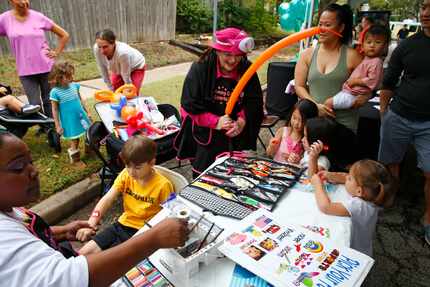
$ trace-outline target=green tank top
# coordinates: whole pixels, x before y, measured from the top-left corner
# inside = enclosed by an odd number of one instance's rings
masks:
[[[310,95],[316,102],[321,104],[325,102],[326,99],[335,95],[340,92],[344,83],[350,76],[347,66],[347,45],[342,45],[341,50],[341,54],[337,65],[334,70],[326,74],[322,74],[318,69],[317,64],[317,57],[320,45],[317,45],[312,56],[312,58],[308,74],[308,83]],[[336,117],[336,121],[346,126],[356,133],[359,117],[357,109],[349,109],[345,110],[335,110]]]

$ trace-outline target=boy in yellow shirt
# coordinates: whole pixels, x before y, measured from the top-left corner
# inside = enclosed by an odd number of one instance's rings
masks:
[[[80,254],[84,255],[98,252],[109,248],[127,240],[132,236],[149,220],[161,209],[160,204],[166,200],[173,191],[173,187],[171,183],[154,169],[156,153],[156,144],[153,140],[141,135],[135,135],[128,140],[123,147],[120,153],[121,158],[125,164],[126,168],[119,174],[110,190],[103,196],[97,204],[88,221],[90,225],[94,228],[98,225],[103,216],[116,200],[119,195],[122,195],[124,211],[118,220],[110,226],[98,233],[80,250]],[[77,233],[77,239],[84,241],[88,240],[91,235],[91,229],[87,228],[82,228]]]

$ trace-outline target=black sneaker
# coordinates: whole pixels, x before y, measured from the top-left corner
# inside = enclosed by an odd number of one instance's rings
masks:
[[[21,112],[26,115],[36,113],[41,109],[40,105],[35,105],[27,104],[23,106],[22,105]]]

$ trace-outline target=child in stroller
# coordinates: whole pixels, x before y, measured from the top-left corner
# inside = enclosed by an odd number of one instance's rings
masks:
[[[16,113],[21,113],[25,115],[36,113],[40,110],[40,105],[35,105],[25,104],[12,95],[12,92],[10,87],[6,86],[0,84],[0,108],[6,108]]]
[[[53,119],[46,116],[40,112],[40,105],[31,105],[25,104],[12,95],[12,91],[10,87],[5,85],[0,84],[0,125],[4,126],[8,131],[21,138],[25,135],[29,127],[36,125],[41,125],[48,131],[47,136],[49,145],[57,152],[61,152],[61,148],[59,136],[56,133],[54,128],[53,130],[54,123]]]

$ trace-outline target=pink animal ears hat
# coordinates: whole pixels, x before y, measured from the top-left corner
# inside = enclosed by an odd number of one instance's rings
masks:
[[[245,31],[234,28],[226,28],[215,32],[216,39],[211,46],[215,49],[219,51],[230,53],[234,55],[242,55],[251,52],[255,46],[253,38],[248,36],[248,35]]]

